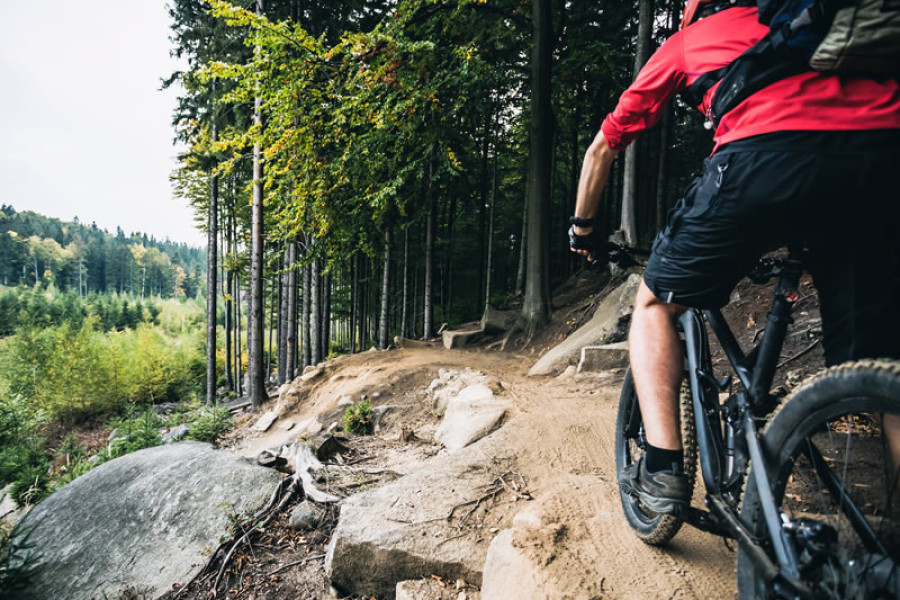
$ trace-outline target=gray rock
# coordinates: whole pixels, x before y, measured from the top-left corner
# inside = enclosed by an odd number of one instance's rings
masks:
[[[384,418],[387,413],[394,408],[392,405],[380,405],[372,408],[372,421],[373,429],[376,433],[384,426]]]
[[[342,396],[338,401],[337,407],[341,408],[345,408],[353,405],[354,403],[353,399],[349,396]]]
[[[577,369],[578,373],[592,372],[595,373],[614,369],[627,367],[629,363],[629,346],[627,341],[597,346],[589,346],[582,348],[580,360]]]
[[[182,424],[162,434],[161,437],[164,443],[170,443],[178,441],[184,438],[189,432],[189,425],[185,424]]]
[[[460,386],[446,386],[434,391],[432,397],[432,408],[437,415],[444,415],[451,400],[457,396],[461,388]]]
[[[511,598],[518,600],[544,600],[551,597],[547,595],[539,566],[525,556],[524,552],[513,543],[513,530],[506,530],[499,533],[493,540],[489,548],[484,566],[483,581],[481,592],[482,600],[507,600]]]
[[[576,366],[570,365],[561,374],[556,377],[556,379],[561,381],[573,378],[577,372]]]
[[[582,347],[601,345],[606,337],[616,329],[622,316],[631,313],[635,294],[641,279],[639,275],[632,273],[625,282],[605,297],[597,307],[591,320],[558,345],[543,355],[529,371],[528,376],[543,376],[557,374],[571,364],[576,364]]]
[[[310,365],[305,368],[303,374],[299,379],[304,382],[310,381],[322,375],[324,371],[321,367],[315,366]]]
[[[277,472],[256,466],[248,460],[199,442],[181,442],[139,451],[101,465],[63,488],[35,507],[18,527],[23,530],[33,526],[30,540],[40,554],[39,574],[24,597],[30,600],[60,598],[75,600],[118,596],[129,587],[145,590],[154,598],[170,590],[173,583],[186,583],[207,562],[209,549],[214,548],[229,526],[228,513],[249,514],[263,506],[282,477]]]
[[[27,513],[26,509],[22,509],[18,508],[11,495],[13,485],[11,484],[0,490],[0,523],[4,523],[9,526],[15,526],[23,517]]]
[[[484,332],[480,330],[470,330],[458,331],[446,330],[442,332],[442,342],[445,349],[455,349],[465,347],[480,340],[484,337]]]
[[[167,402],[165,403],[158,404],[153,407],[157,414],[166,415],[173,413],[177,408],[178,404],[174,402]]]
[[[321,520],[319,513],[313,505],[308,500],[304,500],[293,509],[289,518],[289,525],[296,530],[311,530],[317,528]]]
[[[267,431],[278,418],[278,414],[274,411],[268,411],[263,414],[253,426],[253,430],[261,432]]]
[[[398,582],[436,576],[451,581],[461,578],[479,586],[488,542],[477,528],[461,535],[457,523],[459,515],[447,522],[453,508],[479,497],[485,486],[491,485],[494,476],[473,466],[480,464],[483,456],[472,447],[446,460],[426,462],[418,471],[383,486],[348,497],[342,502],[340,518],[326,555],[326,568],[334,586],[345,594],[394,600]]]
[[[435,439],[451,450],[458,450],[486,436],[499,426],[509,407],[508,403],[495,401],[492,390],[483,384],[477,384],[463,389],[456,398],[450,400],[443,420],[435,434]]]

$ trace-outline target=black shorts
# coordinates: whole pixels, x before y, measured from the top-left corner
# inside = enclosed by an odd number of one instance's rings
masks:
[[[811,251],[808,266],[820,295],[826,360],[830,364],[861,357],[900,357],[900,214],[900,130],[842,132],[788,132],[758,136],[728,144],[706,161],[703,175],[695,180],[681,201],[671,210],[667,227],[657,238],[643,280],[660,300],[698,308],[716,308],[725,305],[736,283],[746,274],[764,252],[792,243],[804,243]]]

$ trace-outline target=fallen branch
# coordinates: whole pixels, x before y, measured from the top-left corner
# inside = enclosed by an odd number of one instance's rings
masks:
[[[315,560],[324,558],[327,555],[323,554],[318,555],[310,556],[303,559],[286,564],[273,571],[268,574],[269,577],[295,566],[309,562]]]
[[[248,538],[254,529],[264,527],[276,513],[280,513],[299,488],[299,484],[295,482],[293,478],[286,477],[279,482],[266,505],[249,518],[246,523],[247,527],[241,525],[241,530],[246,532],[232,546],[225,555],[222,565],[217,575],[213,592],[217,590],[220,579],[232,556],[237,547]],[[217,558],[232,540],[228,540],[220,545],[211,555],[205,566],[199,571],[184,586],[180,587],[173,597],[177,598],[181,593],[206,575]],[[285,494],[278,503],[278,498],[283,492]]]
[[[811,344],[807,347],[796,354],[784,360],[778,364],[776,368],[781,368],[787,364],[800,357],[808,353],[819,344],[821,340],[817,339]]]

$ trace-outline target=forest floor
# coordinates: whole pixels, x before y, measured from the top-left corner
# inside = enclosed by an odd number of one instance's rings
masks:
[[[564,378],[529,378],[526,373],[538,358],[588,320],[608,281],[591,273],[563,289],[555,299],[553,321],[526,345],[509,344],[506,350],[445,350],[438,346],[363,353],[330,361],[307,397],[279,420],[299,421],[334,410],[338,397],[367,395],[375,405],[391,404],[384,426],[372,436],[350,437],[348,461],[379,470],[403,473],[446,451],[430,440],[440,420],[432,411],[427,388],[443,369],[471,369],[485,374],[495,389],[513,403],[512,415],[494,435],[515,459],[510,469],[526,484],[528,494],[540,508],[543,522],[558,524],[565,540],[518,540],[545,567],[545,576],[571,592],[571,598],[725,598],[735,596],[733,544],[685,527],[665,549],[649,547],[635,537],[622,516],[616,482],[614,451],[614,428],[622,371]],[[315,600],[332,597],[324,567],[325,550],[338,519],[337,508],[327,511],[317,530],[296,531],[287,526],[290,508],[239,552],[226,572],[227,590],[214,597],[263,599],[300,598]],[[818,302],[809,281],[803,280],[793,328],[783,352],[784,364],[777,384],[788,389],[822,366]],[[758,336],[771,302],[771,286],[756,286],[743,281],[724,312],[745,349]],[[256,418],[247,415],[225,444],[246,457],[289,442],[291,435],[277,425],[262,435],[251,428]],[[494,523],[501,528],[526,506],[517,502],[490,502],[481,507],[475,516],[486,529]],[[204,599],[212,597],[209,581],[180,593],[179,598]],[[378,478],[370,478],[354,490],[337,484],[333,491],[346,493],[380,485]],[[446,582],[448,599],[460,597],[455,582]],[[693,505],[702,506],[702,483],[698,483]]]

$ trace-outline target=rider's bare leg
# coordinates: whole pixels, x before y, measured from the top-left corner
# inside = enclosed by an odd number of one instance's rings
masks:
[[[676,325],[678,317],[687,309],[683,306],[660,302],[642,280],[636,296],[629,337],[630,361],[647,439],[651,445],[661,449],[682,450],[679,418],[678,397],[684,362],[682,348]]]

